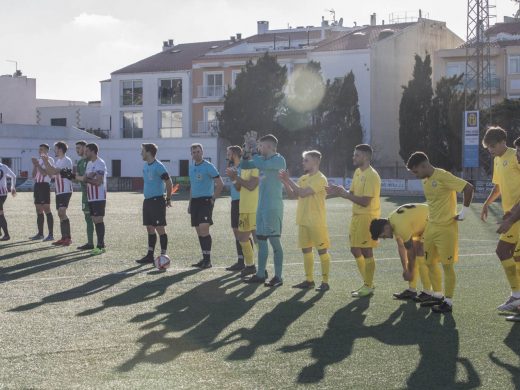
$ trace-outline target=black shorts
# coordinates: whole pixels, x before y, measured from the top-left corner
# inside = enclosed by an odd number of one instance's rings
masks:
[[[33,191],[34,199],[34,204],[37,205],[41,205],[50,204],[50,184],[45,182],[40,182],[42,183],[36,183],[35,182]]]
[[[194,227],[198,226],[201,224],[213,224],[212,218],[213,208],[213,202],[211,197],[206,197],[202,198],[192,198],[190,202],[191,225]]]
[[[5,196],[0,196],[0,211],[3,211],[3,206],[7,198],[7,195],[3,195]]]
[[[239,225],[239,221],[240,217],[239,212],[239,200],[232,200],[231,205],[231,225],[232,229],[238,229]]]
[[[143,205],[143,226],[167,226],[166,219],[166,200],[164,196],[160,196],[156,197],[150,198],[144,200]]]
[[[105,215],[106,200],[102,200],[100,201],[96,201],[88,202],[88,206],[91,218],[92,217],[104,217]]]
[[[60,194],[56,195],[56,208],[57,210],[61,208],[68,208],[72,193],[62,193],[64,194]]]

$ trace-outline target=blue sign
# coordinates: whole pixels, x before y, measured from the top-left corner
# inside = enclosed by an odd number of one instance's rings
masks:
[[[463,148],[463,168],[477,168],[479,165],[479,111],[464,111],[464,135],[463,139],[464,143]]]

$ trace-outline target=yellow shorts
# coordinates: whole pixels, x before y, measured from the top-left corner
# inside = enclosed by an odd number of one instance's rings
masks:
[[[298,244],[299,248],[315,248],[318,250],[326,249],[330,248],[330,242],[329,235],[327,227],[323,227],[305,226],[299,225],[298,238]]]
[[[443,264],[455,264],[458,260],[458,223],[456,222],[445,226],[428,224],[424,233],[424,249],[427,264],[432,264],[439,261]]]
[[[504,241],[504,242],[512,244],[516,244],[519,240],[520,230],[520,221],[516,221],[512,226],[507,232],[500,235],[500,241]]]
[[[370,229],[370,225],[373,219],[376,219],[377,217],[369,215],[353,215],[351,222],[349,235],[351,248],[376,248],[379,242],[372,240]]]
[[[256,213],[240,213],[239,218],[239,226],[238,230],[241,232],[248,232],[256,230]]]

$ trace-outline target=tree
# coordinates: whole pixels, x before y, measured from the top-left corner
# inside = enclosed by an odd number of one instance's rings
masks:
[[[242,144],[244,135],[247,131],[253,130],[262,135],[273,132],[278,128],[275,119],[279,111],[280,105],[284,97],[283,89],[287,79],[287,68],[279,65],[275,57],[265,53],[265,55],[259,58],[255,65],[250,59],[243,70],[237,76],[234,89],[228,88],[225,97],[223,110],[217,114],[219,122],[219,136],[234,144]]]
[[[403,93],[399,109],[399,125],[400,156],[406,161],[412,152],[423,150],[421,151],[427,151],[427,141],[430,110],[432,103],[433,92],[431,75],[432,75],[431,59],[428,53],[423,61],[420,56],[416,54],[412,80],[409,81],[407,86],[403,86]]]

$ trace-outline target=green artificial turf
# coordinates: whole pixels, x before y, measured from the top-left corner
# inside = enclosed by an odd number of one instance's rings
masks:
[[[214,268],[202,272],[189,267],[201,257],[197,236],[189,224],[186,200],[176,200],[168,211],[169,254],[173,265],[166,273],[134,263],[147,252],[146,231],[141,225],[142,194],[110,193],[107,207],[106,228],[107,253],[96,258],[74,249],[85,242],[85,230],[79,195],[74,193],[69,210],[74,246],[56,249],[47,243],[27,241],[27,237],[36,233],[36,221],[31,194],[21,193],[15,198],[9,197],[5,205],[12,241],[0,244],[0,388],[102,388],[109,389],[144,388],[282,389],[304,384],[320,388],[383,389],[520,388],[520,324],[508,323],[495,309],[509,295],[507,282],[494,252],[496,220],[502,216],[498,207],[493,207],[488,224],[479,221],[480,204],[474,204],[466,221],[461,223],[460,258],[453,315],[441,316],[413,304],[393,300],[391,294],[405,288],[395,243],[388,240],[376,248],[376,294],[370,299],[351,299],[349,292],[362,284],[347,243],[351,204],[338,198],[327,202],[332,247],[331,290],[324,294],[290,288],[303,279],[302,256],[296,245],[295,201],[286,201],[283,240],[285,255],[284,286],[274,289],[243,284],[236,276],[223,269],[235,261],[235,245],[230,226],[228,197],[217,200],[212,231]],[[403,203],[422,199],[384,198],[383,215]],[[316,281],[320,281],[320,265],[315,266]],[[268,269],[272,273],[272,257]]]

